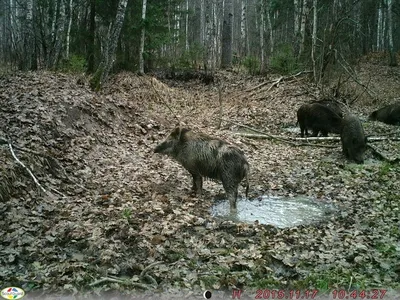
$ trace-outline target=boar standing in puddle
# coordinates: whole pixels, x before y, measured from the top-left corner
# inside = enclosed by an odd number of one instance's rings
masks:
[[[238,193],[238,187],[241,181],[246,177],[246,197],[247,199],[249,184],[248,178],[249,172],[249,165],[242,151],[222,140],[200,133],[196,133],[191,130],[186,128],[176,127],[170,134],[165,141],[160,144],[155,148],[154,152],[164,154],[173,158],[181,164],[192,175],[193,181],[193,189],[198,195],[202,194],[203,177],[218,180],[222,182],[227,197],[230,203],[231,212],[235,212],[237,208],[236,201]]]

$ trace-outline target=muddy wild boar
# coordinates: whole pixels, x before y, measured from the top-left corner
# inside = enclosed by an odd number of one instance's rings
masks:
[[[203,177],[221,181],[227,197],[230,203],[230,207],[232,212],[236,211],[236,201],[238,193],[238,187],[241,181],[246,177],[246,199],[248,195],[249,182],[248,178],[249,172],[249,165],[242,151],[222,140],[201,133],[197,133],[187,128],[176,127],[170,134],[165,141],[160,144],[155,148],[154,152],[164,154],[173,158],[181,164],[192,176],[193,180],[193,184],[192,188],[198,195],[202,194]]]
[[[304,137],[304,133],[308,136],[308,129],[311,129],[313,132],[312,136],[318,136],[319,131],[323,136],[327,136],[329,132],[340,134],[341,122],[342,118],[336,114],[333,110],[326,106],[318,103],[310,103],[308,104],[304,104],[298,109],[297,114],[297,119],[300,127],[301,133],[301,137]]]
[[[354,115],[349,114],[344,117],[342,121],[341,136],[342,149],[343,153],[347,158],[355,161],[356,163],[361,164],[364,162],[364,154],[366,150],[367,144],[367,139],[365,135],[363,127],[359,119]]]
[[[315,103],[320,104],[326,106],[336,113],[338,116],[342,118],[343,117],[343,113],[341,108],[338,102],[334,100],[326,99],[322,99],[324,100],[319,100],[313,101],[310,103]]]
[[[386,106],[379,109],[371,113],[368,119],[371,120],[375,121],[375,120],[383,122],[387,124],[396,125],[400,125],[400,102],[398,102]]]

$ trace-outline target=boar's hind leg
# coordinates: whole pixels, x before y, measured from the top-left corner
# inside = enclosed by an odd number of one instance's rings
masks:
[[[232,211],[236,211],[237,209],[237,204],[238,188],[238,184],[236,184],[232,182],[232,178],[227,178],[223,177],[222,179],[222,183],[225,191],[226,192],[226,196],[229,201],[230,205],[230,210]]]
[[[196,174],[191,173],[191,174],[193,178],[193,184],[192,189],[199,197],[202,193],[203,180],[201,176],[202,175]]]

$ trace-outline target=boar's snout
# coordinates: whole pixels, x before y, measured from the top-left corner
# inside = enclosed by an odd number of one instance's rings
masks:
[[[166,148],[165,143],[162,143],[158,145],[154,148],[154,153],[163,153],[163,152]]]

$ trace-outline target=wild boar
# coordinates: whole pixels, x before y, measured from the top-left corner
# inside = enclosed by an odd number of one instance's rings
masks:
[[[202,133],[198,133],[186,128],[176,127],[170,134],[165,141],[160,144],[155,148],[154,152],[164,154],[173,158],[181,164],[192,176],[193,180],[193,184],[192,188],[198,195],[202,194],[203,177],[221,181],[229,201],[231,211],[235,212],[237,209],[236,201],[238,193],[238,187],[241,181],[246,177],[246,199],[248,195],[249,183],[248,174],[249,176],[249,165],[242,151],[235,147],[220,139],[209,136]]]
[[[383,122],[387,124],[396,125],[400,125],[400,102],[398,102],[386,106],[379,109],[371,113],[368,119],[371,120],[375,121],[375,120]]]
[[[301,132],[301,137],[304,137],[304,133],[308,136],[308,129],[311,129],[313,132],[312,136],[317,136],[320,131],[323,136],[327,136],[329,132],[340,134],[340,131],[342,118],[336,114],[333,110],[326,106],[318,103],[308,103],[310,104],[305,104],[300,107],[297,112],[297,117]]]
[[[359,119],[354,115],[349,114],[344,117],[342,122],[341,135],[342,150],[344,155],[349,159],[354,160],[356,163],[361,164],[364,162],[364,154],[366,150],[367,144],[367,139],[365,135],[363,127]]]
[[[338,102],[334,100],[326,99],[322,99],[324,100],[319,100],[313,101],[310,103],[315,103],[323,105],[329,108],[333,111],[341,118],[343,117],[343,113],[341,108]]]

